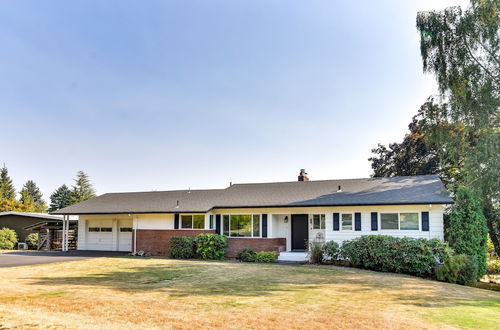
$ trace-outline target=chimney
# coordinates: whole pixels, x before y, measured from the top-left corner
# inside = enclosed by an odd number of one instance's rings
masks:
[[[309,179],[305,170],[306,169],[301,169],[298,177],[298,181],[309,181]]]

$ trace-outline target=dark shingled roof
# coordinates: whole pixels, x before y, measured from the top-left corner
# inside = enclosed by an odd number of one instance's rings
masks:
[[[421,176],[381,178],[347,179],[299,182],[290,182],[235,184],[225,189],[161,191],[118,193],[109,193],[62,209],[51,213],[71,215],[86,214],[145,213],[169,213],[206,212],[215,208],[292,207],[365,205],[431,204],[449,204],[453,202],[438,176],[432,175]],[[341,185],[341,191],[337,190]]]

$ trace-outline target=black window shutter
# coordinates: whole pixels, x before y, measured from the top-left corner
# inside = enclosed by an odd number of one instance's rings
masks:
[[[422,223],[422,231],[429,231],[429,212],[423,212],[421,213]]]
[[[378,213],[376,212],[371,212],[371,230],[373,231],[377,231],[378,229]]]
[[[179,229],[179,214],[175,213],[177,214],[174,214],[174,229]]]
[[[333,213],[333,229],[334,231],[338,231],[340,226],[339,221],[339,213]]]
[[[262,214],[262,237],[267,237],[267,214]]]
[[[221,215],[219,214],[218,213],[215,217],[215,228],[216,234],[221,234]]]
[[[361,231],[361,213],[355,213],[355,231]]]

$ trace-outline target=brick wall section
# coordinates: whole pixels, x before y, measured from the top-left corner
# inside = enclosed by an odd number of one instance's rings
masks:
[[[143,251],[151,253],[153,255],[164,255],[168,256],[170,252],[170,238],[173,236],[196,236],[201,233],[215,233],[215,230],[146,230],[142,229],[137,231],[137,251],[143,250]],[[246,248],[250,248],[255,251],[273,251],[280,252],[286,250],[286,238],[228,238],[228,252],[225,257],[234,258],[239,250]]]
[[[215,233],[215,230],[150,230],[139,229],[137,232],[137,243],[136,251],[143,251],[151,253],[153,255],[164,255],[169,256],[170,252],[170,238],[173,236],[190,236],[194,237],[201,233]]]
[[[272,251],[281,252],[286,250],[286,238],[228,238],[228,251],[225,257],[231,258],[235,258],[238,251],[244,248],[249,248],[257,252],[262,251]]]

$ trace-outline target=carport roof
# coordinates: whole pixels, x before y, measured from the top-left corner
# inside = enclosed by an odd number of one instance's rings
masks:
[[[328,206],[426,204],[449,204],[453,202],[438,176],[433,175],[400,177],[327,180],[317,181],[235,184],[225,189],[201,190],[188,190],[110,193],[61,209],[51,213],[61,215],[139,213],[204,213],[212,209],[231,208],[301,207]]]

